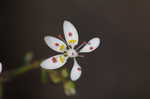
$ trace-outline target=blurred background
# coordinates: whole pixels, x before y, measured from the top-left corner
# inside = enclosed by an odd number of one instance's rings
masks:
[[[87,41],[93,37],[97,36],[101,38],[102,40],[101,46],[95,51],[92,53],[86,54],[84,58],[78,59],[80,64],[83,69],[83,74],[81,78],[76,82],[77,88],[77,95],[69,97],[64,94],[62,89],[60,85],[54,85],[50,83],[43,85],[40,81],[40,70],[34,70],[24,74],[21,76],[16,78],[11,82],[5,83],[4,88],[4,99],[66,99],[136,99],[150,99],[150,60],[150,48],[149,44],[150,40],[149,38],[150,34],[150,11],[149,1],[145,0],[75,0],[6,0],[0,3],[1,8],[0,19],[0,61],[3,62],[4,67],[4,71],[5,71],[17,68],[21,66],[21,62],[23,57],[28,51],[32,51],[34,54],[34,59],[37,60],[46,58],[56,54],[55,52],[48,48],[43,39],[47,35],[57,36],[59,34],[63,33],[62,24],[64,20],[69,20],[75,25],[79,32],[80,41]],[[73,62],[69,60],[70,62],[65,65],[71,68]]]

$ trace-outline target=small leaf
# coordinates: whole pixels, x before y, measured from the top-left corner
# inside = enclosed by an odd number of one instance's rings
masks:
[[[47,83],[48,81],[48,74],[46,70],[42,69],[41,70],[41,80],[43,84]]]
[[[52,82],[56,84],[61,82],[62,80],[58,72],[56,71],[51,71],[49,74],[52,81]]]
[[[64,91],[67,96],[72,96],[76,94],[76,91],[74,82],[70,81],[68,81],[64,83]]]
[[[70,75],[69,74],[66,68],[62,69],[61,73],[62,77],[66,78]]]
[[[28,54],[27,52],[24,58],[25,64],[28,64],[32,61],[34,56],[32,52],[28,52]]]

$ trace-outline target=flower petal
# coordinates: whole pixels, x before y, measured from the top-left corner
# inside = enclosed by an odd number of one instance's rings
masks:
[[[2,63],[0,61],[0,74],[2,71]]]
[[[66,49],[66,44],[62,41],[54,37],[50,36],[46,36],[44,39],[46,43],[49,47],[55,51],[60,52],[64,52]]]
[[[96,37],[94,38],[89,41],[88,42],[79,52],[83,53],[90,52],[94,51],[100,44],[100,38]]]
[[[43,61],[40,65],[42,68],[47,69],[56,69],[62,67],[67,61],[68,57],[66,57],[62,54],[58,54],[60,55],[53,56]]]
[[[64,21],[63,26],[64,33],[66,40],[68,44],[69,45],[73,47],[74,49],[74,46],[78,44],[79,36],[78,38],[78,33],[75,27],[72,23],[68,21]]]
[[[71,75],[70,76],[72,81],[75,81],[79,79],[82,73],[81,68],[77,62],[75,58],[74,60],[74,64],[73,67],[71,71]]]

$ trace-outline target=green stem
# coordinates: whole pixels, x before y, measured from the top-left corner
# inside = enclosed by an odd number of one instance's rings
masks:
[[[37,61],[33,63],[19,68],[13,71],[12,70],[12,75],[15,76],[22,74],[34,69],[39,68],[40,62]]]
[[[10,80],[13,80],[11,79],[17,76],[25,73],[31,70],[36,69],[40,67],[40,61],[37,61],[33,62],[33,63],[28,65],[22,66],[21,67],[14,70],[9,71],[2,73],[2,75],[0,77],[0,81],[2,82],[6,82]]]

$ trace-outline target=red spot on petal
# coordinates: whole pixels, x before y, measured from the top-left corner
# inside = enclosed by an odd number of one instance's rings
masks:
[[[81,68],[77,68],[78,71],[81,71]]]
[[[90,47],[90,50],[93,50],[93,47]]]
[[[57,59],[54,57],[52,57],[52,62],[55,63],[57,62]]]
[[[70,36],[72,36],[72,33],[70,32],[67,34]]]
[[[59,46],[59,44],[57,43],[55,43],[55,46]]]

